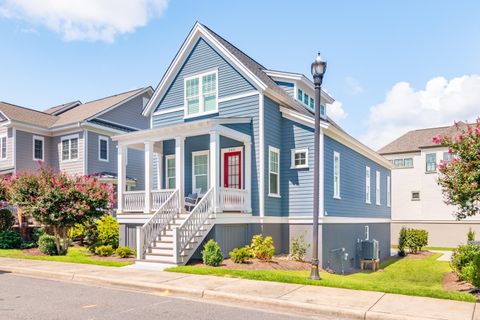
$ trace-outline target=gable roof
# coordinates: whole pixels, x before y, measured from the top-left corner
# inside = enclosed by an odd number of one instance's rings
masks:
[[[81,101],[75,101],[71,102],[63,104],[49,108],[43,111],[44,112],[53,115],[59,115],[59,114],[77,106],[82,104]]]
[[[25,123],[47,128],[54,124],[57,120],[57,117],[51,115],[40,111],[23,107],[5,102],[0,102],[0,110],[9,120],[14,121]]]
[[[447,126],[414,130],[408,132],[393,141],[377,151],[382,155],[414,152],[419,152],[423,148],[436,147],[440,146],[432,141],[433,137],[441,135],[454,136],[457,131],[456,125]],[[463,121],[458,123],[462,127],[467,126]]]

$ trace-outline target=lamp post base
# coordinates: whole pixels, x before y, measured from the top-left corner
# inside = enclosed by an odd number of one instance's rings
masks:
[[[314,259],[311,263],[311,272],[309,278],[311,280],[321,280],[321,278],[319,274],[318,268],[318,264],[319,264],[318,260]]]

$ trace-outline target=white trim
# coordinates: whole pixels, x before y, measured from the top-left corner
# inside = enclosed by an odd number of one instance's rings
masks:
[[[264,218],[265,214],[265,154],[265,142],[264,135],[265,137],[264,128],[264,94],[260,94],[259,97],[259,125],[258,123],[259,129],[258,137],[259,141],[259,172],[258,176],[259,192],[259,216]]]
[[[45,141],[44,137],[35,135],[33,135],[32,138],[32,157],[33,161],[45,161]],[[42,158],[36,158],[35,155],[35,141],[41,141],[42,143]]]
[[[268,173],[268,196],[271,197],[275,197],[279,198],[281,197],[280,188],[280,171],[281,173],[280,166],[280,151],[279,149],[269,145],[268,150],[268,168],[269,166]],[[278,172],[273,174],[277,174],[277,193],[272,193],[270,189],[270,174],[272,173],[271,168],[271,161],[270,156],[271,152],[277,153],[278,157]]]
[[[142,130],[142,128],[133,127],[131,126],[116,122],[110,120],[97,117],[96,120],[98,120],[115,125],[117,125],[126,128],[134,130]]]
[[[379,206],[381,205],[381,175],[380,171],[377,170],[376,173],[375,187],[376,195],[376,205]]]
[[[370,226],[366,225],[365,224],[364,231],[365,240],[370,240],[370,232],[369,227]]]
[[[219,102],[218,99],[219,93],[219,89],[218,68],[217,68],[206,71],[204,71],[192,75],[188,75],[183,78],[184,82],[184,118],[186,119],[198,117],[210,114],[218,113],[218,106]],[[203,89],[203,77],[211,75],[215,75],[215,110],[205,111],[205,103]],[[192,80],[198,78],[198,106],[199,110],[198,113],[190,114],[188,112],[188,106],[186,92],[187,94],[187,81]]]
[[[319,216],[324,218],[325,214],[325,203],[324,199],[325,195],[324,189],[325,185],[324,180],[325,182],[324,175],[325,177],[324,164],[325,155],[324,150],[324,134],[322,126],[320,126],[320,209]]]
[[[175,167],[174,176],[172,177],[171,178],[168,174],[168,160],[172,160],[173,159],[175,161],[175,154],[165,155],[165,189],[172,189],[170,185],[169,184],[169,179],[172,178],[176,179],[175,180],[175,188],[177,184],[175,172],[176,172],[176,168]],[[159,188],[160,189],[161,189],[160,185]],[[162,185],[162,183],[159,184]],[[175,163],[176,165],[176,162],[174,162]]]
[[[341,162],[340,153],[336,151],[334,151],[333,156],[333,198],[337,199],[341,199]],[[336,188],[335,179],[336,174],[335,171],[335,160],[338,156],[338,193]]]
[[[309,152],[308,147],[304,147],[306,148],[299,148],[291,149],[291,165],[290,169],[302,169],[309,168]],[[305,153],[305,164],[301,165],[295,165],[295,155],[298,153]]]
[[[365,203],[367,204],[371,204],[371,168],[368,166],[366,166],[365,169]],[[368,194],[368,199],[367,197]]]
[[[79,158],[79,147],[80,141],[79,134],[72,134],[74,135],[62,136],[61,139],[61,145],[60,147],[61,151],[60,158],[60,162],[66,162],[77,161]],[[72,158],[71,153],[71,140],[73,139],[77,139],[77,156],[76,158]],[[68,152],[69,156],[68,159],[64,160],[63,157],[63,141],[64,141],[67,140],[69,141],[68,146]]]
[[[230,101],[244,98],[252,96],[259,95],[259,92],[256,90],[250,90],[252,91],[247,91],[242,93],[230,95],[218,98],[218,103],[221,103]]]
[[[12,160],[13,172],[15,175],[16,171],[16,163],[17,153],[16,140],[17,142],[16,135],[16,128],[12,128],[13,141],[12,142],[12,153],[13,155]]]
[[[83,131],[84,146],[83,144],[84,149],[83,162],[83,174],[86,175],[88,174],[88,133],[89,131],[85,129]]]
[[[196,186],[196,176],[194,172],[195,168],[195,163],[194,158],[197,156],[202,156],[206,155],[207,157],[207,171],[206,175],[207,179],[207,190],[201,190],[200,195],[204,195],[209,189],[211,184],[210,179],[210,154],[209,150],[203,150],[199,151],[195,151],[191,153],[192,163],[192,173],[191,171],[192,177],[192,193],[195,189],[199,189]]]
[[[0,135],[0,159],[2,160],[6,160],[8,157],[8,134],[6,133]],[[5,138],[5,156],[4,158],[2,154],[3,144],[3,138]]]
[[[244,162],[244,154],[243,147],[233,147],[229,148],[222,148],[221,151],[221,168],[220,172],[221,178],[220,177],[221,185],[223,188],[225,184],[224,177],[224,157],[225,153],[236,152],[240,151],[241,165],[241,185],[240,189],[245,189],[245,176],[246,166]],[[243,169],[245,166],[245,170]]]
[[[389,175],[387,175],[387,207],[391,207],[391,176]]]
[[[109,162],[109,137],[100,135],[98,137],[98,160],[104,162]],[[105,141],[106,143],[106,148],[107,158],[105,159],[101,158],[101,141]]]
[[[185,107],[186,106],[182,105],[180,106],[167,108],[159,110],[151,114],[154,116],[166,114],[172,113],[180,111],[184,111]]]

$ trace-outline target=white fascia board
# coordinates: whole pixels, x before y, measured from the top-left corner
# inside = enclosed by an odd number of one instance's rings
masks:
[[[267,86],[254,74],[247,68],[206,30],[198,21],[194,26],[167,70],[148,103],[142,113],[145,116],[150,115],[156,105],[166,92],[172,81],[193,48],[197,40],[201,37],[208,43],[218,50],[217,52],[228,61],[232,63],[240,73],[253,83],[257,90],[261,91],[265,90]]]
[[[123,131],[107,127],[97,124],[86,122],[82,122],[80,125],[81,128],[100,134],[107,135],[109,136],[121,134],[125,134],[125,131]]]

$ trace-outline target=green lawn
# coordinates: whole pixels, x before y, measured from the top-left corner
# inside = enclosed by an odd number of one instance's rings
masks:
[[[69,248],[67,255],[63,256],[36,256],[28,255],[17,249],[0,249],[0,257],[13,258],[27,259],[34,260],[41,260],[72,263],[87,264],[106,266],[116,267],[120,267],[133,264],[129,262],[124,262],[101,260],[97,260],[91,257],[90,253],[87,249],[83,248]]]
[[[423,250],[430,250],[447,251],[452,251],[456,248],[448,247],[424,247]],[[398,249],[398,245],[392,245],[392,249]],[[408,249],[407,250],[408,252]]]
[[[207,267],[182,266],[165,269],[167,271],[194,274],[236,277],[248,279],[280,282],[343,288],[374,291],[420,296],[475,302],[475,297],[466,293],[444,291],[442,287],[442,280],[445,273],[451,271],[448,262],[435,261],[442,254],[438,253],[424,259],[398,259],[387,262],[382,265],[385,270],[378,272],[362,272],[344,276],[325,273],[320,274],[323,279],[319,282],[308,280],[309,271],[256,270],[230,270],[221,268]]]

